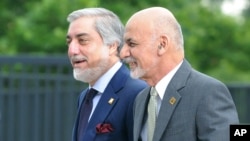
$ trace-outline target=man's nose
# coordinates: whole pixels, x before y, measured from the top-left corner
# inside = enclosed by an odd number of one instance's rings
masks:
[[[79,53],[79,46],[76,42],[72,41],[72,42],[68,44],[68,51],[69,55],[74,55]]]
[[[123,45],[122,50],[121,48],[120,55],[121,59],[123,59],[130,56],[130,52],[128,46],[127,45]]]

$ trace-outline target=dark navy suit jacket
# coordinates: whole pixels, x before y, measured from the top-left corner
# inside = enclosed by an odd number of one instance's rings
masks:
[[[134,100],[137,95],[140,91],[146,87],[146,83],[143,81],[137,79],[133,79],[130,77],[130,73],[128,69],[124,64],[115,74],[107,86],[101,97],[99,102],[96,107],[95,111],[93,113],[86,130],[84,134],[84,141],[133,141],[133,108]],[[77,129],[79,114],[79,108],[85,96],[87,90],[84,90],[79,97],[78,112],[75,124],[73,131],[73,137],[72,141],[77,141]],[[97,125],[103,123],[109,124],[113,128],[113,132],[103,133],[97,133],[96,128]],[[112,104],[109,103],[109,101],[112,97],[114,99]]]

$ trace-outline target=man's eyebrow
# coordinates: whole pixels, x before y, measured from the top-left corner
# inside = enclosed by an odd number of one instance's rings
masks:
[[[71,38],[68,34],[66,37],[66,39],[70,39]]]
[[[129,38],[124,40],[127,42],[130,42],[134,39],[131,38]]]
[[[89,34],[85,33],[80,33],[76,35],[77,38],[83,36],[87,36]],[[68,35],[67,34],[66,38],[69,39],[72,37]]]
[[[87,36],[89,35],[86,33],[80,33],[76,35],[76,37]]]

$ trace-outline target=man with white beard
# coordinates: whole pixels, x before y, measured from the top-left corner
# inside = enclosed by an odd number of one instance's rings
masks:
[[[112,12],[103,8],[87,8],[79,10],[70,13],[67,19],[70,23],[66,39],[68,46],[68,55],[74,70],[74,77],[75,79],[89,84],[89,87],[82,92],[78,101],[78,112],[73,131],[72,141],[128,141],[132,141],[133,137],[133,105],[135,97],[140,91],[146,87],[146,83],[140,80],[131,78],[127,67],[120,61],[119,52],[123,44],[123,38],[124,26],[116,15]]]

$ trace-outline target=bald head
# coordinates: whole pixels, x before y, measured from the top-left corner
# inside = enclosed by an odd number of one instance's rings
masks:
[[[125,60],[130,66],[133,77],[142,79],[146,81],[150,86],[155,86],[161,79],[178,65],[184,59],[183,39],[180,26],[175,18],[172,13],[168,10],[164,8],[160,7],[152,7],[140,11],[134,14],[128,21],[125,28],[124,39],[125,43],[122,49],[120,54],[121,58]]]
[[[172,20],[176,20],[175,19],[172,13],[167,9],[160,7],[153,7],[145,9],[144,9],[140,11],[137,12],[133,15],[132,16],[129,21],[133,19],[139,18],[143,18],[145,20],[155,20],[160,18],[161,17],[170,19],[171,18]]]
[[[150,30],[152,35],[153,34],[156,36],[161,36],[161,34],[164,34],[168,36],[174,43],[176,48],[181,49],[179,48],[183,49],[183,44],[184,44],[182,32],[181,27],[176,19],[172,13],[168,9],[161,7],[152,7],[150,8],[144,9],[140,11],[139,11],[133,15],[132,16],[128,21],[126,25],[126,29],[129,30],[132,26],[138,30],[142,29],[145,33],[145,29]]]

